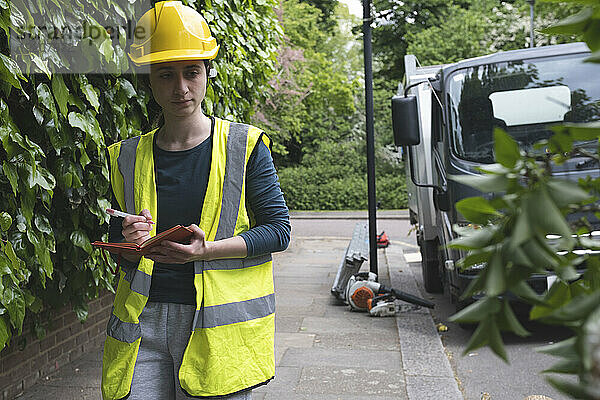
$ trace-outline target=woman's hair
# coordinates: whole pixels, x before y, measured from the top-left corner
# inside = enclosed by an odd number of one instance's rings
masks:
[[[151,130],[157,129],[163,126],[165,122],[164,117],[164,116],[162,109],[154,119],[151,125]],[[205,67],[205,73],[207,77],[207,83],[208,81],[208,76],[210,69],[211,71],[212,65],[211,60],[205,59],[204,58],[203,63]]]

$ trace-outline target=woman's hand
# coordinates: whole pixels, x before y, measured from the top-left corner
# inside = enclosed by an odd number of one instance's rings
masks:
[[[141,211],[140,215],[130,216],[125,217],[122,224],[122,233],[126,242],[140,244],[150,238],[150,232],[153,228],[151,223],[152,217],[149,210],[145,209]]]
[[[209,260],[229,258],[243,258],[247,256],[247,248],[245,240],[240,236],[233,237],[216,241],[206,241],[204,231],[194,224],[187,227],[194,232],[189,244],[183,244],[166,240],[162,241],[158,246],[153,247],[151,252],[144,256],[156,262],[172,264],[184,264],[190,262],[201,260]]]
[[[189,244],[183,244],[167,240],[163,240],[159,245],[153,247],[149,253],[144,256],[156,262],[172,264],[183,264],[199,260],[208,259],[209,248],[205,239],[205,233],[197,225],[193,224],[187,227],[194,232]]]

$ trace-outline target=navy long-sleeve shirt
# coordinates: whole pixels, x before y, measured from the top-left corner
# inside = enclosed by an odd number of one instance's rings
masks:
[[[156,228],[158,233],[178,224],[185,226],[199,222],[209,177],[212,152],[212,131],[211,136],[192,149],[181,151],[164,151],[154,144],[154,161],[157,186],[158,224]],[[288,210],[280,188],[270,152],[262,140],[258,141],[249,159],[246,172],[246,205],[252,214],[255,223],[251,229],[239,235],[246,241],[248,257],[285,250],[289,244],[291,230]],[[150,292],[149,301],[189,304],[195,304],[194,272],[193,263],[183,264],[171,264],[155,263]],[[122,218],[111,218],[109,237],[110,242],[122,241]],[[126,268],[135,266],[121,260],[121,264]],[[113,208],[119,204],[113,199]]]

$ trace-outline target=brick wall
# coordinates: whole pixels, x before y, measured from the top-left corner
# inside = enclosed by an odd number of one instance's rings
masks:
[[[38,379],[43,378],[54,372],[64,365],[76,359],[85,353],[98,349],[104,342],[106,326],[111,311],[114,295],[109,292],[104,292],[96,299],[89,303],[88,317],[85,323],[80,323],[71,308],[67,307],[55,313],[51,324],[52,330],[48,330],[46,336],[40,340],[29,332],[24,333],[26,340],[26,347],[20,351],[17,340],[12,340],[10,345],[4,348],[0,353],[0,399],[5,400],[13,399],[27,388],[31,387]]]

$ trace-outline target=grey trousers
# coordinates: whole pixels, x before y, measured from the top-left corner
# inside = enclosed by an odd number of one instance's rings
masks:
[[[141,343],[134,371],[131,393],[128,400],[179,400],[188,399],[180,387],[178,376],[178,372],[191,331],[195,309],[194,305],[148,302],[139,319],[142,333]],[[235,400],[252,400],[251,390],[220,399]]]

